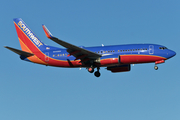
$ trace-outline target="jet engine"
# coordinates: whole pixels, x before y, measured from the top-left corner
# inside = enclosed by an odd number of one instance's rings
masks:
[[[130,64],[126,65],[121,65],[115,66],[107,67],[107,70],[109,70],[114,73],[117,72],[127,72],[131,70],[131,68]]]

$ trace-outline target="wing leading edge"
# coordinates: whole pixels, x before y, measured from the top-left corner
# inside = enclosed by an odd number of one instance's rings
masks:
[[[73,56],[77,58],[74,60],[76,60],[80,59],[82,63],[83,62],[89,61],[91,60],[95,60],[103,56],[101,56],[101,55],[85,49],[74,45],[59,39],[53,36],[50,32],[45,25],[42,25],[42,26],[47,37],[53,41],[66,48],[67,48],[67,52],[70,54],[68,56],[74,55]]]

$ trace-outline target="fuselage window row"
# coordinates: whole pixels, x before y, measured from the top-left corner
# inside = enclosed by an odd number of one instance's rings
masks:
[[[134,49],[122,50],[118,50],[118,52],[122,52],[133,51],[138,51],[147,50],[147,48],[142,48],[144,49],[140,48],[142,49]],[[102,53],[100,54],[105,53],[111,53],[116,51],[114,50],[111,50],[107,51],[99,51],[94,53]]]
[[[144,49],[140,48],[142,49],[134,49],[122,50],[118,50],[118,52],[122,52],[133,51],[141,51],[139,50],[143,51],[141,50],[147,50],[147,48],[142,48]],[[107,51],[99,51],[94,53],[102,53],[100,54],[105,53],[111,53],[116,51],[114,50],[111,50]],[[53,57],[66,56],[68,55],[66,54],[57,54],[53,55]]]
[[[67,56],[67,54],[56,54],[54,55],[52,56],[54,57],[56,57],[59,56],[57,57],[62,56]]]

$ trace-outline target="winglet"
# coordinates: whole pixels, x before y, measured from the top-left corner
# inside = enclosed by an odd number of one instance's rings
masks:
[[[48,38],[51,39],[53,38],[53,36],[44,24],[42,26],[45,33]]]

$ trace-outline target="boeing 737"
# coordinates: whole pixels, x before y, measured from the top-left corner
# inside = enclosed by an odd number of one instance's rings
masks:
[[[52,35],[46,27],[45,25],[42,25],[46,36],[53,41],[66,48],[59,48],[47,45],[42,42],[33,32],[26,24],[21,18],[15,18],[14,21],[15,26],[20,44],[21,50],[6,46],[4,47],[14,52],[19,55],[21,59],[27,61],[48,66],[62,67],[71,68],[87,68],[88,72],[93,73],[96,77],[100,77],[100,67],[106,67],[106,69],[114,73],[119,72],[123,72],[130,71],[131,67],[131,64],[150,63],[155,63],[154,69],[156,70],[158,69],[157,64],[163,63],[170,58],[176,55],[176,53],[164,46],[155,44],[135,44],[119,45],[103,46],[89,47],[77,46],[64,41],[57,38]],[[96,73],[93,69],[97,69]]]

